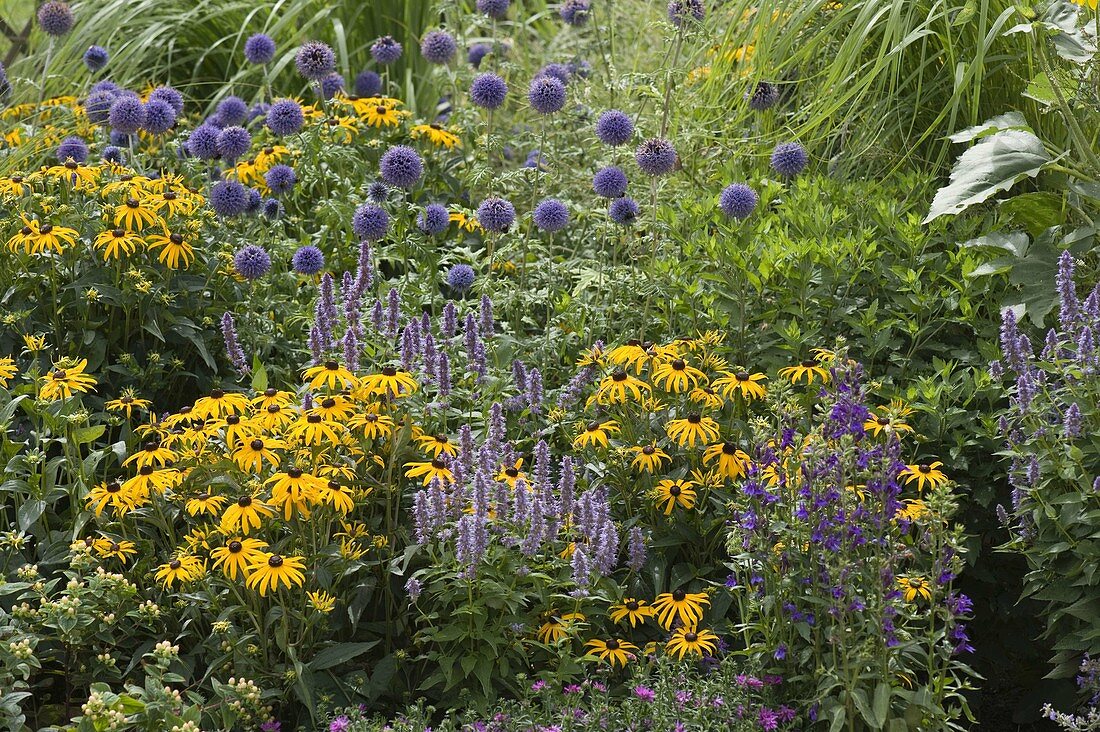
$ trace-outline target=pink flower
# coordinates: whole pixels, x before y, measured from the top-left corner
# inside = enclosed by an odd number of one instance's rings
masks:
[[[632,689],[635,696],[639,699],[646,702],[652,702],[655,698],[655,692],[652,690],[642,685],[638,685]]]

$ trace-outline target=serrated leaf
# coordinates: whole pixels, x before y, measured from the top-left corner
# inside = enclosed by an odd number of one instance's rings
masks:
[[[1011,111],[1004,114],[996,116],[980,124],[965,129],[948,136],[949,141],[958,143],[967,142],[1002,130],[1013,129],[1021,129],[1030,131],[1030,127],[1021,113],[1017,111]]]

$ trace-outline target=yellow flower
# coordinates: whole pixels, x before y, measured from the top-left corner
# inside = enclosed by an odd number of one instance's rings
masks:
[[[632,628],[639,624],[644,624],[647,618],[654,617],[655,613],[654,609],[646,604],[645,600],[639,600],[629,597],[624,597],[621,603],[610,607],[610,617],[613,622],[618,623],[628,619]]]
[[[701,657],[705,655],[713,655],[716,651],[717,635],[708,630],[698,629],[694,625],[678,627],[666,645],[667,652],[676,656],[681,660],[689,653],[697,655]]]
[[[657,620],[662,627],[670,630],[676,621],[687,627],[695,627],[702,618],[703,612],[703,605],[709,605],[710,601],[706,593],[690,593],[680,589],[670,593],[659,594],[652,605],[657,614]]]
[[[123,484],[123,489],[131,492],[135,499],[135,503],[144,501],[153,493],[161,494],[170,488],[176,486],[182,479],[182,475],[179,470],[167,468],[158,470],[152,465],[146,465],[141,467],[136,475],[126,480]]]
[[[449,441],[448,436],[441,434],[437,435],[431,434],[422,434],[413,438],[421,448],[434,457],[444,452],[453,456],[457,454],[457,446]]]
[[[55,362],[54,368],[42,377],[43,382],[40,392],[41,399],[50,401],[69,398],[75,393],[85,393],[98,383],[94,378],[84,373],[84,370],[87,366],[87,359],[81,359],[71,366],[63,367],[61,362]]]
[[[128,419],[132,417],[132,413],[134,409],[142,409],[147,410],[151,407],[151,402],[145,399],[137,398],[135,393],[132,387],[126,387],[119,398],[108,401],[104,405],[107,410],[124,413]]]
[[[180,233],[172,233],[165,229],[163,234],[156,234],[149,237],[146,244],[150,250],[159,250],[158,261],[173,270],[180,268],[181,262],[183,268],[189,267],[194,258],[194,250],[192,244]]]
[[[368,125],[374,127],[380,127],[385,126],[390,127],[398,125],[403,117],[408,116],[408,112],[395,109],[398,100],[373,98],[365,100],[358,100],[366,103],[361,106],[356,105],[356,110],[365,120]]]
[[[66,247],[74,246],[78,234],[77,230],[32,220],[23,215],[24,226],[6,243],[11,252],[21,248],[27,254],[37,254],[47,250],[51,250],[58,254],[62,253]]]
[[[438,457],[431,461],[417,462],[412,462],[406,463],[404,467],[408,469],[404,475],[409,478],[415,478],[422,477],[424,486],[428,486],[433,478],[438,478],[443,483],[451,483],[454,479],[453,475],[443,460]]]
[[[817,376],[823,383],[827,383],[830,379],[830,375],[829,371],[822,367],[821,363],[815,358],[811,358],[803,361],[796,365],[784,368],[778,372],[780,376],[788,379],[792,384],[796,384],[805,379],[807,385],[812,384]]]
[[[933,488],[947,483],[949,478],[939,469],[944,463],[936,461],[930,464],[907,465],[904,469],[900,471],[899,477],[904,477],[906,486],[916,481],[918,492],[923,491],[927,482]]]
[[[709,409],[719,409],[725,404],[725,400],[719,392],[707,385],[700,385],[689,392],[689,400]]]
[[[7,387],[8,383],[16,374],[18,370],[13,358],[9,357],[0,358],[0,386]]]
[[[334,480],[329,480],[319,487],[319,497],[321,502],[328,504],[345,516],[353,510],[355,505],[353,495],[350,489]]]
[[[702,416],[696,412],[683,419],[670,420],[666,426],[666,431],[669,437],[682,447],[694,447],[696,442],[702,444],[717,441],[719,437],[719,429],[718,424],[713,418]]]
[[[21,175],[15,174],[5,178],[0,178],[0,196],[7,198],[10,197],[22,197],[30,188],[25,177]]]
[[[331,390],[337,391],[344,388],[354,388],[358,386],[358,380],[350,371],[334,360],[330,360],[319,365],[311,367],[305,370],[304,377],[308,382],[311,389],[318,389],[325,385]]]
[[[314,592],[307,592],[307,596],[310,607],[319,613],[324,614],[330,613],[335,609],[336,598],[325,591],[318,591]]]
[[[912,522],[918,521],[931,515],[926,503],[919,499],[908,499],[903,501],[901,506],[898,507],[894,516],[895,520],[906,520]]]
[[[410,135],[415,139],[425,135],[432,144],[450,149],[461,145],[460,139],[457,135],[438,124],[422,124],[413,126],[410,131]]]
[[[185,504],[185,510],[189,515],[194,516],[201,514],[208,514],[212,516],[217,516],[221,511],[228,499],[227,497],[209,493],[201,493],[192,498],[188,499]]]
[[[709,464],[717,459],[718,463],[718,471],[721,476],[734,480],[745,476],[750,460],[749,456],[733,443],[725,442],[712,445],[704,452],[703,459],[704,464]]]
[[[221,389],[214,389],[206,396],[202,397],[195,402],[190,413],[192,418],[204,420],[210,418],[217,418],[232,414],[242,414],[247,410],[249,403],[248,397],[242,393],[226,392]]]
[[[613,349],[606,354],[606,359],[611,363],[622,366],[627,369],[633,368],[638,375],[651,358],[639,340],[630,340],[623,344]]]
[[[762,373],[750,373],[746,371],[731,372],[723,370],[722,376],[714,381],[713,385],[721,390],[725,397],[730,398],[735,394],[740,393],[746,400],[763,399],[766,393],[765,387],[760,383],[768,378]]]
[[[663,506],[664,515],[670,515],[677,505],[688,510],[693,509],[697,497],[693,486],[695,485],[692,481],[665,479],[657,483],[656,491],[658,495],[657,505],[659,509]]]
[[[927,579],[922,576],[911,576],[899,575],[896,581],[898,586],[901,591],[906,602],[913,602],[918,600],[931,601],[932,597],[931,587]]]
[[[660,362],[654,370],[652,380],[658,386],[669,392],[681,393],[697,387],[706,377],[701,371],[689,365],[684,358],[674,358]]]
[[[133,541],[125,540],[116,541],[106,540],[96,541],[95,548],[101,558],[117,558],[122,564],[126,564],[131,556],[135,556],[137,553],[136,545]]]
[[[627,641],[612,638],[605,641],[600,639],[593,639],[585,644],[585,648],[591,648],[591,655],[597,656],[600,661],[608,661],[613,669],[616,664],[624,667],[629,660],[636,657],[633,651],[638,651],[637,646]]]
[[[635,456],[631,464],[632,467],[642,472],[653,474],[660,471],[664,462],[671,459],[669,455],[662,449],[653,444],[630,447],[629,449]]]
[[[567,630],[574,624],[580,622],[584,622],[586,618],[582,613],[566,613],[559,616],[551,615],[539,629],[536,636],[539,641],[546,644],[555,643],[566,635]]]
[[[407,372],[401,371],[392,366],[385,366],[381,373],[368,376],[363,379],[363,387],[369,396],[376,395],[394,397],[406,395],[416,391],[418,387],[417,383]]]
[[[242,471],[261,472],[265,461],[269,463],[274,467],[279,465],[281,459],[273,450],[287,447],[282,441],[270,438],[253,437],[249,440],[242,440],[241,444],[233,454],[233,459]]]
[[[257,589],[261,597],[266,595],[268,590],[277,591],[280,584],[285,584],[288,589],[295,586],[301,586],[304,582],[305,577],[303,572],[305,568],[304,558],[293,556],[284,557],[278,554],[271,554],[264,552],[260,552],[254,562],[249,567],[250,574],[245,583],[251,589]]]
[[[126,466],[136,462],[138,469],[147,465],[158,466],[163,466],[175,461],[178,457],[175,452],[167,448],[158,440],[150,440],[143,445],[143,449],[127,458],[122,464]]]
[[[340,433],[344,432],[344,427],[338,423],[326,421],[318,414],[309,414],[297,420],[287,433],[287,437],[293,442],[308,446],[314,446],[335,445],[341,442]]]
[[[474,232],[481,227],[478,221],[474,218],[461,211],[449,211],[449,221],[458,225],[462,229],[469,232]]]
[[[120,516],[135,508],[134,496],[117,481],[112,481],[108,483],[101,483],[91,489],[85,499],[89,507],[95,511],[96,516],[100,516],[104,508],[109,505]]]
[[[630,398],[636,401],[641,401],[643,397],[643,391],[647,393],[652,389],[649,385],[629,374],[624,370],[620,368],[602,380],[594,397],[595,401],[600,404],[617,404],[624,403]]]
[[[380,437],[387,437],[392,433],[394,425],[393,419],[388,416],[368,412],[355,415],[348,421],[348,427],[353,430],[361,430],[366,439],[374,439]]]
[[[235,580],[239,572],[244,579],[248,577],[251,565],[259,561],[264,549],[268,547],[267,543],[255,538],[233,538],[222,546],[214,549],[211,553],[215,567],[220,567],[225,575],[231,580]]]
[[[224,531],[229,532],[239,531],[245,535],[249,534],[252,529],[258,529],[261,525],[262,519],[274,515],[274,511],[268,506],[258,499],[255,494],[243,494],[227,508],[221,519],[221,526]]]
[[[202,577],[206,571],[204,563],[197,557],[186,554],[179,554],[177,557],[166,563],[159,566],[155,575],[156,579],[164,584],[165,588],[170,588],[176,583],[185,584]]]
[[[355,411],[354,405],[351,400],[341,394],[334,394],[323,398],[310,410],[310,414],[318,415],[328,421],[342,422],[350,417]]]
[[[498,473],[494,479],[498,481],[506,483],[510,488],[515,489],[518,480],[527,480],[526,474],[521,471],[523,463],[523,458],[517,458],[512,465],[502,465]]]
[[[872,413],[863,425],[864,429],[876,436],[883,432],[890,434],[900,434],[913,432],[912,428],[904,421],[914,411],[900,400],[892,400],[890,405]]]
[[[339,117],[334,116],[325,119],[322,129],[328,130],[328,134],[335,138],[341,139],[346,144],[351,143],[358,131],[355,119],[347,116]]]
[[[320,488],[325,485],[324,481],[303,471],[295,466],[284,472],[278,472],[271,476],[265,483],[273,484],[271,491],[271,503],[276,506],[281,506],[285,520],[289,521],[295,512],[301,513],[304,518],[308,519],[310,515],[310,505],[320,502]]]
[[[143,198],[129,197],[120,205],[115,208],[113,222],[116,227],[123,227],[137,231],[141,231],[148,226],[159,224],[163,227],[165,223],[157,214],[155,209],[149,206]]]
[[[42,334],[23,334],[23,338],[27,352],[33,354],[41,352],[49,347],[46,341],[46,336]]]
[[[620,428],[616,420],[608,419],[603,421],[595,420],[586,424],[584,430],[573,441],[573,448],[582,448],[590,445],[609,446],[609,435],[620,432]]]

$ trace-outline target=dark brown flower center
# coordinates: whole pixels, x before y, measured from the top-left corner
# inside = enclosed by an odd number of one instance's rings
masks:
[[[625,607],[629,610],[633,612],[639,610],[640,606],[638,602],[634,601],[629,601],[631,602],[626,603]]]
[[[647,445],[642,448],[642,453],[648,456],[654,454],[656,450],[654,446],[650,445]]]
[[[686,362],[682,359],[676,359],[671,362],[671,366],[674,370],[681,371],[686,369]]]
[[[387,377],[394,377],[397,373],[397,369],[392,366],[387,366],[382,369],[382,374]]]
[[[333,360],[329,360],[331,361],[326,361],[324,365],[325,369],[333,371],[339,370],[340,366],[338,362]]]
[[[277,568],[283,565],[283,558],[277,554],[273,554],[268,561],[269,566],[273,568]]]
[[[324,409],[331,409],[336,406],[336,400],[330,397],[324,399],[321,403],[321,407]]]
[[[931,471],[931,467],[926,464],[922,464],[918,466],[919,473],[920,472],[923,474],[929,474]]]
[[[235,540],[230,541],[227,547],[231,553],[238,553],[242,551],[243,547],[242,542]]]
[[[624,370],[620,369],[615,371],[612,375],[613,381],[617,382],[621,382],[625,381],[629,378],[627,374]]]
[[[251,441],[250,444],[251,449],[255,451],[262,451],[264,448],[264,443],[262,439],[257,438]]]
[[[320,415],[315,414],[307,415],[307,423],[312,424],[317,424],[321,423],[322,419]]]
[[[210,392],[210,397],[215,400],[223,398],[225,394],[224,390],[220,389],[215,389]]]
[[[133,198],[128,198],[124,204],[129,208],[135,209],[140,207],[140,203],[137,199]]]
[[[679,497],[681,494],[681,489],[678,485],[674,485],[669,488],[669,494],[673,497]]]
[[[121,485],[115,481],[113,481],[105,486],[108,493],[119,493],[122,489]]]
[[[287,472],[288,476],[293,479],[297,479],[301,477],[304,471],[296,467],[291,467]]]
[[[701,415],[697,413],[687,415],[687,421],[692,424],[696,425],[701,423]]]
[[[507,467],[504,472],[507,476],[512,478],[516,478],[519,474],[519,470],[514,467]]]
[[[723,454],[732,456],[736,454],[737,449],[735,445],[729,442],[724,442],[722,448],[722,452]]]
[[[237,415],[229,415],[225,418],[228,425],[238,425],[242,419]]]
[[[592,421],[587,424],[586,429],[588,432],[592,432],[600,430],[601,423],[597,421]]]
[[[689,643],[695,643],[698,639],[698,635],[693,632],[689,632],[684,635],[685,641]]]
[[[47,234],[51,233],[53,228],[52,224],[45,223],[40,226],[39,230],[41,234]]]
[[[251,506],[252,502],[252,498],[247,495],[239,497],[237,503],[239,507],[244,508]]]
[[[618,641],[614,639],[606,641],[606,648],[613,651],[619,649],[620,645]]]
[[[177,233],[174,233],[169,236],[169,239],[173,245],[181,245],[184,241],[183,236]]]
[[[178,560],[172,560],[169,565],[171,570],[178,570],[183,564]]]
[[[672,599],[678,603],[683,602],[686,597],[686,592],[681,589],[672,592]]]

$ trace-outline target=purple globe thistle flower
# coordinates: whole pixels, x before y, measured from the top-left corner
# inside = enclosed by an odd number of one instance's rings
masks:
[[[380,76],[374,71],[366,70],[361,72],[355,77],[354,84],[354,91],[357,97],[372,97],[377,96],[381,93],[382,87],[382,81]]]
[[[596,135],[603,143],[612,146],[618,146],[629,142],[634,133],[634,125],[629,116],[618,110],[608,110],[601,114],[596,123]]]
[[[462,293],[470,289],[475,279],[475,273],[471,266],[464,264],[456,264],[449,269],[446,278],[448,286],[457,292]]]
[[[572,75],[580,76],[580,78],[587,79],[591,72],[592,66],[588,61],[584,59],[569,61],[568,67]]]
[[[297,133],[302,127],[304,123],[304,114],[301,107],[296,101],[287,99],[275,102],[267,113],[266,122],[267,127],[277,136],[285,136]]]
[[[765,81],[761,81],[754,86],[751,90],[745,92],[745,96],[748,100],[749,107],[756,111],[763,111],[768,109],[775,105],[779,99],[779,89],[775,84]]]
[[[232,162],[246,155],[251,147],[252,139],[248,131],[241,127],[232,126],[225,128],[219,133],[216,144],[219,155],[226,160]]]
[[[758,196],[755,191],[746,184],[737,183],[727,186],[721,193],[719,199],[719,208],[729,217],[742,220],[748,217],[758,204]]]
[[[533,213],[533,221],[540,230],[547,232],[556,232],[568,225],[570,218],[569,208],[558,199],[548,198],[540,202],[536,207]]]
[[[685,20],[692,19],[696,21],[702,21],[705,15],[705,11],[702,0],[670,0],[667,7],[667,15],[670,22],[679,28]]]
[[[119,164],[123,163],[124,157],[123,152],[121,148],[111,145],[104,147],[102,154],[102,159],[107,162]]]
[[[356,210],[353,216],[352,223],[353,232],[360,240],[375,241],[380,239],[387,233],[390,223],[390,218],[387,212],[379,206],[371,204],[362,204]]]
[[[343,76],[335,71],[326,76],[321,80],[320,85],[321,94],[324,99],[331,99],[339,93],[343,92],[345,88],[345,80]]]
[[[111,81],[106,79],[97,82],[89,89],[89,93],[104,92],[108,92],[114,95],[121,91],[118,85]]]
[[[264,177],[266,185],[274,194],[279,195],[289,192],[297,182],[297,178],[294,169],[287,165],[283,164],[277,164],[267,171]]]
[[[403,51],[402,45],[390,36],[385,36],[376,40],[371,46],[370,51],[371,55],[375,62],[384,65],[392,64],[399,59]]]
[[[216,114],[220,121],[226,126],[241,125],[247,121],[249,110],[248,106],[243,100],[236,96],[229,96],[224,99],[217,105]]]
[[[619,167],[609,166],[597,171],[593,178],[593,188],[596,194],[605,198],[618,198],[625,195],[628,184],[627,176]]]
[[[487,43],[477,43],[468,48],[467,60],[475,69],[479,68],[481,63],[485,57],[491,53],[493,49],[491,45]]]
[[[115,98],[110,108],[108,120],[112,130],[124,134],[135,134],[145,123],[145,109],[141,101],[135,96],[120,96]]]
[[[307,245],[297,249],[292,257],[291,265],[294,270],[300,274],[307,275],[313,275],[318,273],[324,268],[325,260],[322,252],[316,247]]]
[[[528,97],[531,107],[541,114],[548,115],[558,112],[563,108],[566,100],[565,86],[559,79],[544,75],[535,78],[530,84]]]
[[[112,130],[109,135],[109,140],[110,144],[122,147],[127,147],[131,144],[132,136],[118,131]]]
[[[503,78],[494,73],[482,73],[475,78],[471,84],[470,91],[471,101],[477,106],[491,110],[499,108],[505,100],[508,92],[508,87]]]
[[[780,175],[787,178],[794,177],[804,169],[808,162],[808,157],[804,148],[797,141],[777,144],[770,157],[770,163],[773,170]]]
[[[335,52],[326,44],[318,41],[311,41],[303,44],[295,55],[295,65],[300,75],[311,81],[319,81],[335,70],[336,62]]]
[[[252,64],[263,65],[272,61],[276,51],[276,45],[273,39],[267,35],[262,33],[258,33],[250,36],[246,41],[244,47],[244,54],[247,61]]]
[[[159,100],[150,100],[145,105],[145,116],[144,129],[155,135],[163,134],[169,131],[176,124],[176,113],[167,102]]]
[[[439,235],[446,231],[450,223],[449,213],[443,205],[439,204],[429,204],[418,214],[417,221],[417,226],[419,230],[428,235]]]
[[[477,10],[487,16],[494,19],[503,19],[507,14],[510,4],[510,0],[477,0],[476,5]]]
[[[163,101],[171,106],[177,117],[183,112],[184,106],[184,99],[182,94],[177,90],[168,86],[160,86],[153,90],[148,97],[148,101]]]
[[[368,187],[367,192],[367,196],[370,201],[380,204],[384,202],[388,199],[390,191],[389,187],[384,183],[380,181],[373,181]]]
[[[208,124],[201,124],[190,133],[186,145],[189,153],[200,159],[208,160],[218,157],[217,142],[220,131]]]
[[[83,61],[88,70],[94,73],[105,67],[109,61],[110,56],[106,49],[97,45],[92,45],[87,49],[83,55]]]
[[[457,50],[457,43],[451,34],[443,30],[434,30],[427,33],[421,41],[420,48],[422,56],[429,62],[437,64],[446,64],[452,59]]]
[[[403,145],[397,145],[392,147],[383,154],[379,164],[381,177],[388,184],[392,186],[407,189],[413,187],[421,178],[423,174],[423,162],[419,154],[413,148]]]
[[[540,150],[536,149],[528,153],[524,162],[520,167],[527,168],[531,168],[546,169],[546,162]]]
[[[260,191],[255,188],[249,188],[249,202],[245,212],[252,214],[260,212],[263,204],[263,197]]]
[[[282,203],[274,198],[269,198],[264,200],[261,209],[261,213],[266,219],[274,221],[282,217],[284,210]]]
[[[590,13],[590,0],[566,0],[560,5],[559,14],[563,21],[570,25],[577,26],[583,25],[588,21]]]
[[[58,147],[56,152],[58,160],[63,163],[70,159],[78,163],[82,163],[87,160],[89,152],[87,144],[80,137],[74,136],[68,136],[62,140]]]
[[[562,84],[567,85],[571,79],[572,73],[568,65],[560,63],[550,63],[540,68],[535,75],[536,78],[542,76],[550,76],[562,82]]]
[[[107,91],[99,91],[90,93],[84,103],[85,112],[89,120],[94,124],[101,124],[107,122],[109,118],[110,109],[115,99],[115,95]]]
[[[234,254],[234,267],[238,274],[250,280],[258,279],[267,273],[271,267],[271,257],[263,247],[249,244],[243,247]]]
[[[209,200],[212,208],[220,215],[224,217],[233,217],[244,213],[250,205],[251,197],[248,189],[239,182],[232,180],[223,180],[215,184],[210,191]]]
[[[497,197],[489,197],[484,200],[477,209],[477,219],[483,228],[491,232],[503,232],[508,230],[515,221],[516,214],[514,206],[507,200]]]
[[[608,211],[609,218],[614,222],[621,225],[626,226],[632,225],[637,218],[639,213],[639,205],[631,198],[624,196],[616,199],[611,202]]]
[[[54,37],[59,37],[65,35],[72,29],[74,22],[73,14],[68,3],[61,0],[50,0],[41,5],[37,12],[38,24],[45,33]]]
[[[662,138],[651,138],[644,141],[636,150],[635,158],[640,170],[652,176],[658,176],[666,174],[673,170],[677,161],[677,154],[671,142]]]
[[[265,117],[270,109],[270,104],[263,102],[254,103],[249,110],[247,121],[249,123],[258,118]]]

